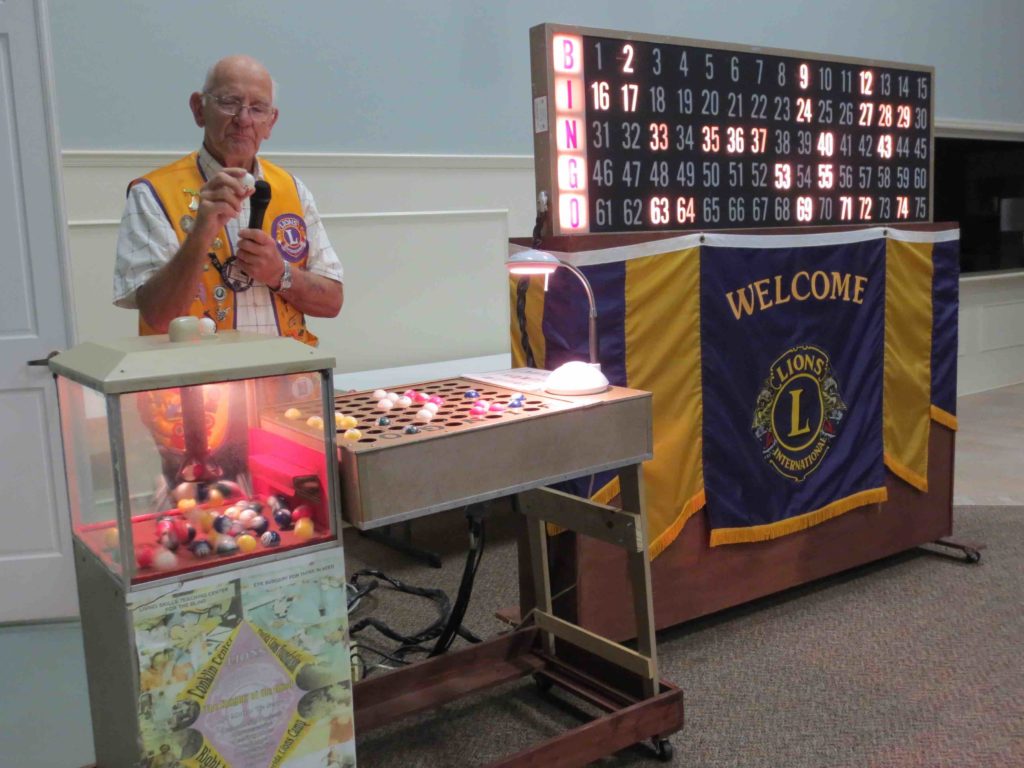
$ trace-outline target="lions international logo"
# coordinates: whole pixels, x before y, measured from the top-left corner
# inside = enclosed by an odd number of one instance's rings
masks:
[[[288,213],[276,217],[271,226],[271,236],[275,240],[277,247],[283,258],[292,263],[297,263],[305,257],[308,250],[308,241],[305,220],[300,216]]]
[[[821,349],[810,345],[791,348],[774,362],[757,398],[751,430],[760,443],[764,460],[781,475],[801,483],[819,467],[836,435],[847,408],[841,397],[828,355]]]

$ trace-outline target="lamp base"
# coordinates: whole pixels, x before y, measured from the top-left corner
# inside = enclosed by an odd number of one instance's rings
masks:
[[[577,361],[571,361],[562,365],[550,374],[545,384],[544,390],[550,394],[574,396],[596,394],[606,391],[609,387],[609,382],[601,370],[599,363],[585,363]]]

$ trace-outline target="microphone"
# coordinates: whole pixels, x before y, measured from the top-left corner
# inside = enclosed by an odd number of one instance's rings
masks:
[[[257,180],[254,185],[254,191],[250,198],[250,208],[249,229],[262,229],[264,216],[271,199],[271,189],[269,184],[263,180]]]

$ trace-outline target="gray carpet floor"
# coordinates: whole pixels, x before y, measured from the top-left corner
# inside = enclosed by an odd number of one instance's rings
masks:
[[[955,538],[986,544],[980,564],[973,566],[919,549],[659,633],[661,674],[685,690],[686,726],[672,738],[675,766],[755,768],[952,768],[1024,766],[1024,507],[965,507],[955,510]],[[569,696],[541,696],[527,678],[356,737],[361,768],[469,766],[484,764],[579,724],[585,714]],[[349,570],[372,566],[411,584],[445,588],[454,600],[465,555],[465,521],[457,512],[413,524],[415,542],[441,552],[445,565],[437,571],[346,530],[346,554]],[[487,638],[505,629],[493,613],[517,603],[515,550],[509,514],[497,507],[488,524],[488,544],[464,626]],[[368,614],[408,633],[433,619],[428,602],[380,588],[358,605],[352,620]],[[600,762],[609,766],[658,766],[649,750],[637,746]],[[395,644],[368,629],[352,639],[387,648]]]

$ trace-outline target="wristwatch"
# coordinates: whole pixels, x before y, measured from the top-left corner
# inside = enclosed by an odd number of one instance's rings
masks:
[[[271,288],[275,292],[290,289],[292,286],[292,277],[291,266],[289,262],[286,260],[283,262],[284,266],[279,285],[277,288]]]

